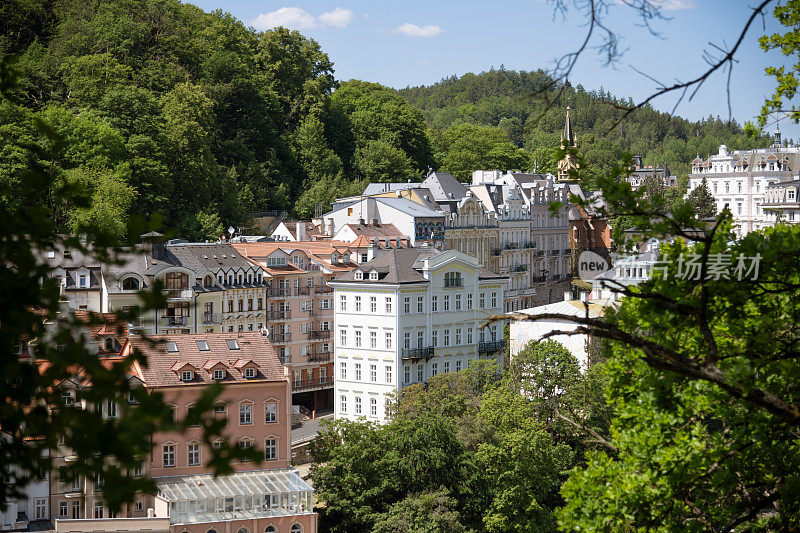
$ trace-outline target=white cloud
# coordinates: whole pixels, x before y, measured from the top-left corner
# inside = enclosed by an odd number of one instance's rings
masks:
[[[274,11],[265,14],[261,14],[251,21],[252,26],[259,30],[265,30],[279,26],[285,27],[289,29],[299,30],[312,29],[318,27],[318,21],[310,14],[304,10],[298,7],[282,7]]]
[[[407,36],[414,37],[430,38],[441,34],[443,31],[441,27],[437,25],[428,25],[420,26],[410,23],[405,23],[393,30],[397,33],[400,33]]]
[[[677,10],[693,9],[697,7],[695,0],[654,0],[653,3],[658,7],[666,11]]]
[[[333,10],[334,11],[322,13],[319,17],[319,21],[325,25],[340,28],[344,28],[352,22],[354,18],[354,14],[351,10],[338,7]]]

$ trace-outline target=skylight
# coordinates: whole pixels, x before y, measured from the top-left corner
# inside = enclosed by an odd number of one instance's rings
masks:
[[[237,340],[233,339],[229,339],[227,340],[226,340],[228,347],[231,350],[239,350],[240,348],[238,343]]]
[[[170,342],[166,342],[166,348],[167,352],[173,353],[177,353],[178,351],[177,345],[175,342],[169,341]]]
[[[196,342],[197,346],[200,351],[210,351],[209,345],[208,344],[206,340],[197,340]]]

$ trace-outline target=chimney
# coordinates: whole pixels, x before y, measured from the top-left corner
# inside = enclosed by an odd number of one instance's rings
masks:
[[[155,516],[155,512],[154,508],[148,508],[147,511],[147,517],[152,518],[156,517]]]
[[[140,238],[145,249],[152,258],[157,259],[162,259],[165,255],[164,234],[153,231],[142,235]]]
[[[378,226],[379,224],[378,218],[374,218],[372,219],[371,220],[371,224],[375,226]]]
[[[298,221],[296,225],[296,233],[297,241],[306,241],[307,236],[306,235],[306,222]]]

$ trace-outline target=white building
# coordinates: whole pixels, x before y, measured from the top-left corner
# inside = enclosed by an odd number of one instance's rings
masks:
[[[721,145],[717,154],[703,160],[699,157],[692,161],[692,172],[689,183],[689,192],[700,186],[704,177],[711,193],[715,200],[718,213],[727,205],[732,213],[738,237],[775,224],[775,217],[769,217],[764,205],[767,188],[773,184],[796,180],[800,169],[800,146],[785,147],[781,145],[780,131],[775,131],[775,143],[770,148],[762,149],[729,151],[725,145]]]
[[[454,250],[442,252],[429,247],[389,250],[328,284],[334,288],[335,317],[334,324],[335,417],[383,422],[387,420],[387,406],[394,394],[410,384],[422,382],[440,373],[463,370],[471,360],[496,354],[502,346],[503,334],[501,322],[481,329],[487,317],[502,313],[506,279],[481,267],[476,259]]]
[[[6,509],[0,512],[2,519],[0,526],[0,531],[30,531],[48,530],[50,525],[50,511],[49,507],[50,491],[50,483],[49,474],[45,472],[41,477],[35,479],[22,489],[22,496],[17,498],[10,498],[5,501]],[[7,439],[7,435],[0,433],[0,438]],[[11,467],[12,474],[15,467]]]
[[[618,301],[623,297],[620,290],[624,287],[634,286],[650,279],[655,268],[660,268],[659,262],[660,258],[660,241],[655,238],[651,238],[634,253],[623,255],[615,253],[613,267],[607,271],[600,274],[591,280],[592,286],[591,299]]]

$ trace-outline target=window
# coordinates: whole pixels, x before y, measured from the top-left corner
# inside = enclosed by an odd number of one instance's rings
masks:
[[[455,371],[457,372],[461,371],[462,365],[462,364],[461,360],[456,360],[455,363]]]
[[[165,347],[168,353],[177,353],[178,351],[177,345],[174,341],[170,341],[165,343]]]
[[[387,350],[392,348],[392,333],[390,332],[386,332],[385,335],[385,346]]]
[[[472,310],[473,308],[473,296],[470,292],[468,295],[467,293],[466,308],[468,310]]]
[[[404,333],[404,346],[402,346],[406,349],[410,349],[411,347],[411,333],[407,331],[405,332]]]
[[[424,381],[424,369],[423,365],[417,365],[417,381],[420,382]]]
[[[341,362],[340,365],[340,378],[344,380],[348,379],[347,378],[347,363],[345,362]]]
[[[59,503],[59,517],[63,518],[67,518],[69,516],[68,513],[68,503],[65,501],[63,501]]]
[[[219,369],[215,369],[213,372],[213,379],[216,380],[223,380],[225,377],[225,370]]]
[[[226,404],[222,403],[219,403],[214,405],[213,413],[217,414],[226,414]]]
[[[364,279],[363,276],[363,272],[359,270],[357,270],[354,274],[354,279],[360,281]]]
[[[460,328],[456,328],[455,331],[455,345],[458,346],[462,344],[462,329]]]
[[[496,292],[492,292],[491,295],[491,308],[497,308],[497,294]]]
[[[35,508],[35,518],[38,520],[47,519],[47,498],[35,498],[34,502]]]
[[[424,300],[422,296],[418,296],[417,299],[417,313],[423,313],[424,311]]]
[[[297,524],[293,524],[291,528],[290,533],[303,533],[303,529],[302,525],[295,523]]]
[[[444,287],[458,287],[462,286],[461,273],[459,272],[449,272],[445,273],[444,282]]]
[[[252,404],[241,404],[240,407],[240,425],[247,425],[252,423]]]
[[[278,404],[274,402],[270,402],[265,404],[265,423],[276,423],[278,416]]]
[[[361,347],[361,330],[357,330],[359,329],[355,330],[355,347]]]
[[[386,297],[385,300],[385,310],[386,314],[391,314],[392,312],[392,298],[390,297]]]
[[[444,361],[443,366],[443,371],[446,373],[450,372],[450,362],[448,361]]]
[[[403,312],[406,314],[410,314],[410,297],[404,297],[403,306]]]
[[[165,444],[163,447],[163,467],[175,467],[175,444]]]
[[[103,506],[101,502],[95,502],[94,507],[94,518],[96,519],[103,518],[104,516],[104,510]]]
[[[342,328],[341,330],[340,328],[340,346],[344,347],[347,343],[347,333],[346,329]]]
[[[107,413],[109,418],[116,418],[117,416],[117,404],[112,400],[108,400],[107,403]]]
[[[245,369],[245,378],[255,378],[256,376],[256,372],[255,368],[251,367],[249,367]]]
[[[431,308],[432,312],[438,312],[438,296],[434,295],[431,299]]]
[[[375,348],[377,348],[377,332],[375,331],[370,331],[370,347],[374,349]]]
[[[341,395],[340,398],[340,410],[343,414],[347,412],[347,399],[346,395]]]
[[[456,294],[455,297],[455,311],[461,311],[462,309],[462,295],[460,294]]]
[[[355,380],[360,382],[361,378],[361,364],[359,363],[355,363]]]
[[[210,351],[209,345],[208,344],[206,340],[197,340],[196,343],[199,351]]]
[[[193,377],[193,372],[191,371],[182,371],[181,376],[181,380],[186,382],[188,381],[192,381]]]
[[[419,348],[423,348],[425,343],[424,338],[425,338],[424,331],[418,331],[417,336],[417,347]]]
[[[438,330],[433,330],[431,333],[431,343],[433,347],[437,347],[438,345]]]
[[[340,295],[340,311],[346,311],[347,306],[346,303],[346,296],[344,295]]]
[[[192,443],[188,445],[188,465],[192,466],[195,465],[200,465],[200,445],[196,443]]]
[[[377,381],[377,365],[372,364],[371,366],[370,364],[370,379],[373,383]]]
[[[362,410],[362,401],[361,397],[357,396],[355,398],[355,413],[357,414],[361,414]]]
[[[63,391],[61,395],[64,405],[72,405],[76,402],[75,401],[74,391],[68,390],[70,391]]]
[[[484,307],[485,309],[485,293],[480,293],[479,302],[479,308],[483,309]]]
[[[139,290],[139,280],[132,277],[128,277],[123,280],[122,285],[122,290]]]
[[[438,364],[437,362],[433,362],[431,365],[431,374],[432,376],[436,376],[438,373]]]
[[[355,296],[355,312],[360,312],[361,310],[361,296]]]
[[[410,366],[406,365],[404,367],[404,376],[403,380],[406,384],[410,383]]]
[[[265,460],[277,460],[277,439],[267,439],[265,445]]]
[[[385,381],[387,384],[391,384],[393,380],[393,370],[392,366],[387,365],[385,368]]]
[[[472,344],[473,342],[473,329],[472,327],[468,327],[467,330],[467,344]]]
[[[243,312],[244,310],[243,299],[238,299],[237,306],[238,313],[239,312]]]
[[[370,415],[374,417],[375,416],[377,416],[377,399],[373,397],[374,398],[370,398]]]
[[[443,311],[445,312],[449,312],[450,310],[450,295],[448,294],[443,296]]]
[[[377,298],[373,296],[371,297],[370,298],[370,312],[374,314],[377,313]]]
[[[227,339],[226,342],[229,350],[239,350],[240,348],[238,343],[236,339]]]
[[[444,329],[443,342],[443,346],[450,346],[450,329]]]
[[[82,273],[79,277],[79,287],[84,288],[88,287],[87,286],[87,275]]]
[[[265,533],[277,533],[277,531],[274,526],[270,526],[272,525],[265,527]]]

